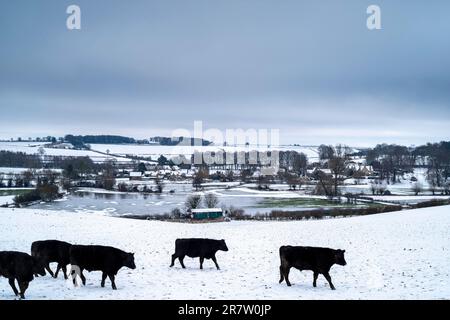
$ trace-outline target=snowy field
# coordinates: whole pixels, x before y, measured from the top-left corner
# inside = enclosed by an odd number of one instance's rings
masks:
[[[29,251],[32,241],[53,238],[81,244],[112,245],[135,253],[137,270],[122,269],[116,279],[118,291],[111,290],[108,280],[106,289],[100,287],[101,274],[97,272],[86,273],[87,286],[76,288],[61,278],[56,280],[49,277],[37,278],[31,283],[27,293],[27,299],[450,299],[450,206],[446,206],[361,217],[315,221],[283,222],[239,222],[204,224],[187,224],[123,219],[91,214],[79,214],[27,209],[0,209],[0,250]],[[320,275],[317,288],[312,288],[312,272],[291,270],[292,288],[278,283],[279,275],[278,270],[279,264],[278,247],[285,244],[319,246],[346,249],[347,266],[334,266],[330,273],[337,290],[330,290],[324,278]],[[211,261],[205,261],[205,270],[199,270],[198,260],[185,258],[187,269],[183,270],[177,262],[174,268],[169,268],[170,257],[174,249],[174,240],[178,237],[206,237],[227,240],[229,252],[218,252],[217,257],[221,270],[217,271]],[[15,299],[6,279],[0,277],[0,299]]]
[[[318,160],[318,154],[317,147],[297,146],[279,146],[275,147],[259,146],[177,146],[151,145],[115,144],[91,144],[91,150],[82,150],[64,149],[46,148],[45,143],[39,142],[6,142],[2,141],[0,144],[0,150],[19,152],[23,152],[29,154],[37,154],[40,147],[44,147],[45,155],[56,156],[89,156],[93,161],[100,162],[104,161],[108,158],[114,158],[118,161],[131,161],[124,156],[130,155],[146,157],[150,157],[155,161],[161,154],[168,158],[172,158],[181,155],[188,156],[192,155],[194,151],[203,152],[216,152],[220,150],[225,152],[254,151],[266,152],[269,150],[275,150],[286,151],[291,150],[305,153],[310,161],[314,160]],[[109,156],[104,155],[109,152]]]
[[[122,157],[108,156],[94,151],[84,150],[63,149],[51,148],[44,148],[44,143],[24,142],[0,142],[0,150],[15,152],[22,152],[28,154],[39,154],[39,149],[43,146],[45,151],[44,155],[53,156],[78,157],[84,157],[88,156],[95,162],[102,162],[108,159],[115,159],[118,161],[131,161],[130,159]]]
[[[12,195],[8,195],[6,196],[0,196],[0,206],[5,205],[13,204],[14,202],[14,197],[16,196]]]
[[[180,155],[191,156],[195,151],[202,152],[216,152],[220,150],[225,152],[254,151],[267,152],[269,149],[267,146],[201,146],[175,146],[153,145],[134,145],[102,144],[91,144],[91,149],[102,152],[109,150],[111,154],[120,155],[134,155],[150,157],[155,160],[161,155],[171,158],[172,157]],[[269,148],[273,150],[287,151],[291,150],[305,153],[310,160],[318,160],[318,154],[317,147],[295,146],[278,146]]]

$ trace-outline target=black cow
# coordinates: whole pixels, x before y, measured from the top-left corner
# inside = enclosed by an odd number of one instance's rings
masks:
[[[280,271],[280,284],[285,279],[288,286],[292,286],[288,278],[290,269],[292,267],[301,270],[310,270],[314,272],[313,285],[316,288],[316,281],[319,274],[323,274],[327,280],[332,290],[336,290],[331,280],[329,273],[330,268],[335,264],[345,266],[346,262],[344,256],[345,250],[337,250],[326,248],[291,246],[282,246],[279,251],[281,260]]]
[[[25,292],[33,278],[33,274],[45,275],[44,265],[38,260],[25,253],[12,251],[2,251],[0,254],[0,276],[8,278],[10,286],[13,290],[15,295],[20,295],[21,299],[25,299]],[[15,279],[19,283],[20,294],[15,285]]]
[[[134,260],[134,253],[128,253],[116,248],[103,246],[90,245],[86,246],[78,245],[72,245],[70,249],[70,263],[72,267],[71,273],[73,277],[73,283],[76,284],[74,273],[77,266],[79,269],[79,275],[84,286],[86,283],[86,279],[83,274],[83,270],[87,270],[88,272],[95,271],[103,271],[101,285],[104,288],[106,278],[109,277],[111,281],[113,290],[117,290],[115,282],[115,277],[120,269],[124,266],[134,270],[136,267]]]
[[[200,269],[203,269],[203,265],[204,259],[212,259],[215,264],[217,269],[220,269],[216,259],[215,255],[218,250],[228,251],[227,244],[226,246],[225,240],[199,239],[194,238],[192,239],[177,239],[175,242],[175,252],[172,256],[172,261],[170,267],[174,266],[175,259],[178,258],[182,267],[182,268],[186,268],[183,262],[185,255],[192,258],[199,257],[200,259]]]
[[[68,280],[67,271],[67,265],[70,264],[70,250],[71,244],[66,242],[55,240],[47,240],[45,241],[37,241],[32,243],[31,250],[31,255],[37,259],[38,259],[44,264],[45,268],[52,277],[57,278],[60,270],[62,269],[64,274],[64,278]],[[50,268],[50,262],[54,262],[58,263],[55,275]]]

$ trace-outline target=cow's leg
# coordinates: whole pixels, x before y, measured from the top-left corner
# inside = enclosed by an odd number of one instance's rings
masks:
[[[331,277],[328,272],[326,272],[322,274],[324,275],[324,276],[328,282],[330,286],[331,290],[335,290],[335,288],[332,282]]]
[[[15,279],[13,278],[9,278],[9,283],[14,292],[15,295],[17,296],[19,293],[15,285]]]
[[[171,259],[171,263],[170,267],[173,267],[176,259],[177,257],[177,255],[175,254],[173,254]]]
[[[107,273],[103,272],[102,275],[101,287],[105,287],[105,281],[107,277]]]
[[[86,284],[86,279],[84,275],[83,274],[83,269],[80,269],[80,277],[82,281],[83,286],[87,285]]]
[[[73,282],[74,287],[75,286],[77,285],[76,282],[76,276],[77,276],[76,272],[73,268],[72,266],[70,271]]]
[[[25,299],[25,291],[27,290],[29,283],[30,282],[24,281],[23,282],[19,282],[20,294],[21,299]]]
[[[279,271],[280,269],[280,278],[279,283],[281,284],[283,282],[284,278],[283,272],[283,268],[280,264]]]
[[[319,273],[315,271],[314,270],[313,281],[313,287],[316,287],[317,285],[317,280]]]
[[[217,260],[215,256],[211,256],[213,257],[211,258],[215,264],[218,271],[219,269],[220,271],[220,268],[217,262]]]
[[[204,257],[200,257],[200,269],[204,269],[203,268]]]
[[[112,284],[112,288],[113,290],[117,290],[117,288],[115,282],[115,276],[114,274],[110,274],[108,275],[110,279]]]
[[[284,267],[283,268],[283,274],[287,284],[287,286],[291,286],[291,284],[289,280],[289,276],[290,270],[291,267],[286,267],[288,266]]]
[[[62,264],[58,263],[56,271],[54,275],[54,278],[57,278],[60,270],[61,270],[61,265]]]
[[[63,265],[62,268],[64,275],[64,279],[66,280],[68,279],[67,272],[67,265]]]
[[[81,279],[83,279],[84,275],[83,277],[82,272],[83,270],[78,267],[79,266],[73,265],[71,263],[70,275],[71,273],[72,280],[75,287],[78,286],[77,279],[78,275],[80,278]]]
[[[183,261],[185,257],[184,255],[179,257],[178,258],[183,269],[186,268]]]
[[[47,270],[51,276],[52,277],[54,277],[54,274],[50,268],[50,266],[48,262],[45,267],[46,271]]]

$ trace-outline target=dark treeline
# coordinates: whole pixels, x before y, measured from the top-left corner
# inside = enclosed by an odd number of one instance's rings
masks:
[[[33,154],[28,154],[20,152],[0,151],[0,167],[9,167],[32,168],[42,168],[43,164],[39,155]]]
[[[379,179],[384,180],[390,183],[396,183],[401,175],[406,172],[411,172],[414,167],[422,167],[427,169],[427,179],[432,187],[441,187],[447,181],[450,176],[450,141],[445,141],[438,143],[430,143],[416,147],[409,147],[393,144],[379,144],[374,148],[362,150],[356,155],[365,156],[367,164],[372,166],[375,171],[379,173]],[[319,159],[326,160],[336,158],[334,146],[320,145],[319,150]]]
[[[88,135],[82,136],[80,135],[76,136],[70,134],[65,136],[64,140],[70,143],[77,148],[86,148],[86,145],[91,144],[148,144],[151,142],[145,138],[141,140],[123,136],[111,135]],[[180,144],[189,145],[201,145],[205,146],[211,144],[211,142],[205,140],[193,138],[179,137],[174,138],[166,137],[154,137],[149,139],[152,141],[158,143],[161,145],[176,145]]]
[[[159,136],[151,138],[151,141],[159,143],[161,145],[165,145],[174,146],[180,144],[184,145],[197,146],[207,146],[211,144],[211,142],[203,139],[194,138],[182,137],[162,137]]]
[[[110,135],[90,135],[82,136],[66,135],[64,140],[70,143],[74,146],[78,148],[85,147],[86,144],[134,144],[139,141],[133,138],[120,136]]]

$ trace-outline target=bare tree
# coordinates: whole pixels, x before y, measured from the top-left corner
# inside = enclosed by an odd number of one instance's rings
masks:
[[[333,175],[333,191],[332,195],[337,196],[339,192],[338,187],[342,180],[344,175],[351,150],[349,147],[342,145],[338,145],[333,149],[334,151],[331,157],[328,162],[328,166],[331,171]]]
[[[188,197],[185,202],[185,206],[187,210],[195,209],[199,207],[201,202],[201,196],[196,194],[193,194]]]
[[[438,187],[438,179],[436,175],[436,172],[432,170],[428,170],[427,173],[427,180],[429,184],[429,188],[433,195],[435,195],[436,190]]]
[[[376,195],[378,189],[377,182],[375,181],[371,181],[370,184],[370,189],[372,193],[372,195]]]
[[[318,149],[319,155],[319,159],[322,160],[327,160],[331,159],[334,155],[334,150],[333,146],[321,145],[320,145]]]
[[[193,178],[193,186],[197,191],[202,188],[202,183],[203,183],[205,178],[208,177],[209,174],[207,169],[201,168],[195,173],[195,174]]]
[[[49,170],[44,170],[42,173],[42,179],[47,183],[51,184],[55,184],[56,181],[60,175],[60,174],[55,171]]]
[[[164,186],[163,178],[162,180],[158,175],[155,180],[155,182],[157,190],[158,193],[162,193]]]
[[[307,156],[303,153],[299,153],[295,152],[293,156],[292,166],[292,170],[296,173],[298,173],[304,176],[306,173],[307,166],[308,162],[308,160]]]
[[[421,183],[419,182],[417,182],[413,184],[412,189],[416,196],[421,192],[423,191],[423,188]]]
[[[115,163],[114,161],[106,160],[102,165],[102,171],[101,175],[98,180],[98,182],[103,189],[111,190],[113,189],[116,181],[115,178],[116,174]]]
[[[295,191],[298,185],[299,189],[300,189],[302,183],[302,179],[298,177],[295,175],[288,175],[286,179],[290,190],[294,190]]]
[[[219,202],[219,200],[217,196],[215,194],[211,193],[206,193],[204,197],[204,203],[207,208],[216,208]]]
[[[333,195],[333,180],[332,175],[328,174],[327,174],[321,170],[317,170],[315,174],[316,179],[318,180],[318,184],[316,186],[314,193],[320,195],[325,195],[328,197],[332,197]]]

